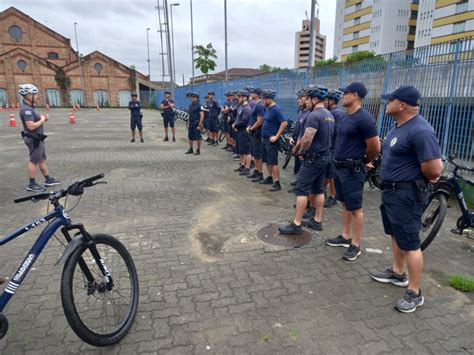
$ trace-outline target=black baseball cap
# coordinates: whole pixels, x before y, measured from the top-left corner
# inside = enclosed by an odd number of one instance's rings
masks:
[[[368,91],[364,84],[360,82],[352,82],[352,83],[345,87],[341,88],[339,88],[339,90],[345,93],[357,93],[359,97],[363,99],[366,95]]]
[[[254,88],[252,89],[248,92],[253,93],[254,93],[258,95],[259,96],[263,95],[262,94],[262,89],[258,88]]]
[[[131,97],[137,97],[138,96],[137,93],[133,92],[131,93]]]
[[[406,85],[402,85],[394,91],[392,93],[381,95],[382,99],[386,99],[390,100],[397,99],[402,102],[406,103],[412,106],[419,106],[420,98],[420,94],[418,90],[413,86]]]

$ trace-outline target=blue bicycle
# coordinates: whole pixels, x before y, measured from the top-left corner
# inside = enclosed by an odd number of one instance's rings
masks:
[[[6,335],[8,328],[8,320],[2,312],[23,281],[36,260],[48,242],[60,228],[67,242],[65,250],[58,263],[64,263],[61,281],[61,295],[63,310],[70,326],[81,339],[94,346],[103,347],[119,342],[128,332],[132,325],[137,312],[139,289],[137,273],[133,260],[124,245],[115,238],[104,234],[90,235],[82,224],[73,224],[64,207],[59,203],[60,199],[69,196],[82,196],[85,188],[107,182],[99,181],[104,175],[100,174],[72,184],[68,188],[57,191],[48,192],[17,198],[14,202],[49,200],[54,210],[0,239],[0,246],[43,224],[48,223],[37,239],[21,265],[7,284],[4,292],[0,294],[0,339]]]

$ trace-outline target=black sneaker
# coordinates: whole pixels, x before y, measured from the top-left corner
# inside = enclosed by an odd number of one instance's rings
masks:
[[[200,155],[200,149],[197,149],[194,153],[194,155]]]
[[[194,149],[190,148],[184,153],[187,154],[193,154],[193,150]]]
[[[234,154],[232,159],[235,161],[241,160],[240,159],[240,155],[236,154]]]
[[[303,220],[302,223],[303,226],[317,231],[323,231],[322,222],[318,222],[312,218],[311,219]]]
[[[290,189],[289,188],[288,193],[295,193],[295,189],[296,190],[294,186],[293,188]]]
[[[405,272],[401,275],[394,272],[392,268],[389,268],[384,271],[375,273],[370,273],[370,276],[376,281],[383,283],[390,283],[397,286],[402,287],[407,287],[409,283],[409,281]]]
[[[208,138],[204,141],[207,143],[211,142],[210,141],[210,138]]]
[[[225,146],[220,149],[226,150],[230,147],[229,146],[227,143]]]
[[[292,221],[290,221],[289,224],[283,227],[278,227],[278,229],[281,234],[290,235],[299,235],[303,233],[304,231],[301,225],[299,226],[298,226]]]
[[[208,143],[208,145],[214,145],[216,142],[214,140],[210,140],[206,143]]]
[[[308,207],[305,211],[304,216],[303,214],[303,219],[310,219],[314,218],[314,217],[316,210],[314,207]]]
[[[269,177],[266,178],[261,180],[260,182],[259,180],[259,184],[268,185],[272,184],[273,186],[273,178],[269,176]],[[263,178],[263,173],[262,176]]]
[[[422,296],[421,289],[420,290],[419,294],[417,295],[413,290],[407,289],[405,294],[403,298],[397,301],[395,308],[399,311],[405,313],[410,313],[414,312],[417,308],[423,306],[424,302],[424,297]]]
[[[61,184],[61,181],[53,178],[54,177],[51,177],[45,181],[45,186],[48,187],[57,185]]]
[[[37,192],[42,192],[46,191],[46,189],[35,182],[36,183],[31,183],[26,186],[26,188],[28,191]]]
[[[176,142],[176,139],[173,135],[172,140],[172,142]]]
[[[326,245],[334,247],[344,247],[348,248],[351,244],[352,240],[351,238],[347,239],[346,239],[341,235],[338,236],[338,237],[326,240]]]
[[[250,170],[248,168],[244,168],[239,174],[239,176],[246,176],[250,175]]]
[[[258,176],[251,180],[253,182],[259,183],[264,180],[263,177],[263,173],[259,173]]]
[[[240,165],[239,168],[234,169],[233,171],[236,172],[241,172],[246,168],[242,165]]]
[[[133,142],[131,143],[135,142],[135,140],[133,137],[130,142]]]
[[[168,136],[164,136],[166,137],[162,140],[165,142],[169,141],[169,140]]]
[[[259,174],[259,172],[255,170],[254,170],[252,174],[248,175],[247,178],[250,179],[256,178]]]
[[[296,186],[297,185],[297,181],[295,181],[289,184],[292,186]]]
[[[281,186],[279,182],[275,182],[272,186],[273,187],[268,190],[272,192],[280,191],[282,189]]]
[[[351,244],[347,250],[345,252],[343,256],[343,259],[349,261],[353,261],[357,259],[357,258],[361,253],[360,247]]]
[[[334,197],[330,196],[329,197],[325,202],[324,207],[326,208],[330,208],[336,205],[337,205],[337,201]]]
[[[144,143],[144,139],[142,137],[140,140],[141,143]]]

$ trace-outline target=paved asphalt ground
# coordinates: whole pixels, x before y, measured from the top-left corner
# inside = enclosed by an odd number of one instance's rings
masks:
[[[457,207],[453,205],[438,237],[425,253],[425,269],[422,286],[427,303],[413,314],[399,314],[393,307],[394,302],[403,295],[404,289],[372,282],[368,272],[390,267],[389,239],[383,234],[379,212],[380,192],[367,190],[365,196],[366,223],[363,238],[363,253],[354,263],[341,260],[343,249],[323,246],[323,240],[338,235],[341,223],[339,205],[325,211],[323,220],[324,232],[312,233],[312,241],[299,249],[276,247],[256,239],[257,231],[272,223],[281,224],[292,218],[294,196],[286,192],[293,177],[290,169],[282,174],[283,191],[274,193],[231,172],[237,166],[220,147],[203,147],[201,156],[184,155],[187,145],[184,124],[178,123],[178,142],[163,142],[162,124],[157,111],[145,111],[145,143],[130,143],[128,111],[119,109],[85,110],[76,113],[77,124],[69,125],[67,109],[54,109],[46,126],[48,162],[51,175],[61,179],[64,185],[103,171],[109,184],[87,190],[78,207],[70,213],[74,221],[84,223],[90,232],[104,232],[117,236],[127,247],[135,259],[140,281],[140,306],[134,326],[122,343],[107,349],[96,349],[82,342],[69,327],[63,313],[60,297],[61,266],[55,264],[64,247],[53,238],[4,312],[10,323],[9,333],[0,343],[0,354],[55,354],[78,353],[144,354],[149,353],[176,354],[218,354],[459,353],[474,353],[474,296],[454,290],[446,284],[447,276],[456,273],[474,274],[474,240],[449,233],[458,215]],[[20,137],[21,128],[8,128],[8,114],[4,110],[0,115],[0,236],[46,212],[46,202],[14,204],[12,199],[25,194],[27,151]],[[31,246],[40,228],[0,248],[0,276],[11,276]]]

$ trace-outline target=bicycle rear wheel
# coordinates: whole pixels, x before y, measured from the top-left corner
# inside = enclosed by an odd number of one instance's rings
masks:
[[[100,257],[100,261],[111,279],[107,283],[107,276],[104,276],[90,250],[85,244],[76,249],[67,260],[63,270],[61,284],[61,295],[64,312],[69,324],[75,333],[84,341],[94,346],[101,347],[112,345],[120,341],[129,331],[135,318],[138,306],[139,290],[138,279],[134,263],[129,253],[122,243],[113,237],[105,234],[99,234],[92,237]],[[82,271],[80,263],[88,268],[93,278],[92,283],[87,279]]]
[[[291,160],[292,156],[293,156],[291,152],[291,150],[287,152],[286,152],[283,165],[282,166],[283,169],[287,169],[286,168]]]
[[[438,192],[430,196],[430,200],[421,218],[422,227],[421,236],[421,250],[425,250],[435,238],[439,231],[445,218],[447,210],[447,201],[446,196],[442,193]]]

